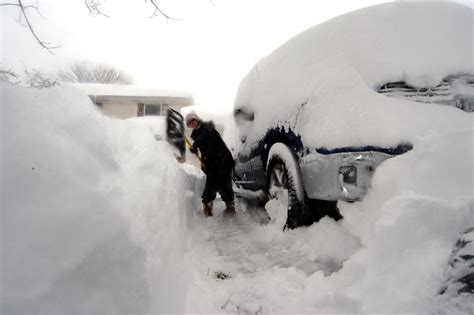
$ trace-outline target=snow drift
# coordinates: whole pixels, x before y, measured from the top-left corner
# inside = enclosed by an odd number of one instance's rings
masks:
[[[472,48],[460,42],[454,59],[446,64],[435,64],[438,55],[454,52],[460,34],[472,34],[472,12],[454,4],[410,4],[386,4],[344,16],[359,22],[355,38],[351,36],[328,46],[350,48],[351,54],[333,54],[333,50],[314,68],[302,57],[296,66],[316,70],[325,67],[316,81],[300,87],[300,78],[284,71],[288,65],[283,49],[260,63],[241,85],[242,95],[235,104],[276,103],[272,111],[256,113],[256,119],[276,119],[288,100],[301,105],[295,95],[307,95],[312,102],[321,99],[344,107],[350,114],[340,115],[340,109],[328,107],[315,112],[325,124],[311,131],[317,143],[340,145],[370,140],[387,143],[404,136],[413,142],[414,149],[377,167],[372,187],[363,202],[338,204],[345,219],[338,222],[325,218],[312,226],[284,232],[270,225],[261,225],[241,208],[235,221],[226,222],[190,215],[199,205],[199,194],[202,187],[202,173],[188,165],[182,167],[175,160],[167,143],[155,140],[148,126],[105,118],[94,107],[87,96],[71,87],[37,90],[1,85],[1,313],[53,314],[88,313],[131,314],[162,313],[352,313],[474,314],[473,294],[459,293],[449,285],[444,294],[439,294],[453,274],[447,266],[456,240],[465,229],[474,226],[473,166],[473,115],[454,108],[389,99],[372,92],[373,85],[382,83],[377,69],[391,70],[388,79],[413,78],[411,67],[429,71],[429,79],[466,66],[465,59],[472,56]],[[377,53],[391,44],[402,60],[407,52],[400,49],[401,42],[384,41],[394,30],[384,28],[392,12],[399,12],[397,27],[407,32],[417,16],[428,37],[408,33],[409,43],[415,44],[436,33],[444,39],[435,51],[427,49],[419,65],[409,62],[406,69],[376,58],[373,63],[363,52]],[[304,40],[307,35],[333,39],[344,30],[345,20],[338,18],[322,25],[324,31],[310,30],[293,40],[300,53],[325,57],[326,52],[314,42]],[[279,83],[280,89],[260,94],[250,88],[253,84],[265,88],[265,82]],[[358,45],[358,41],[374,33],[384,35],[367,47]],[[441,29],[426,16],[442,20],[446,13],[450,24]],[[216,269],[230,275],[225,281],[212,276]],[[269,68],[270,61],[280,55],[281,67]],[[359,138],[354,129],[368,129]],[[421,10],[425,5],[432,7],[432,11]]]
[[[274,313],[363,313],[472,314],[474,310],[472,294],[438,294],[445,283],[445,274],[450,254],[459,235],[474,224],[473,174],[474,115],[452,107],[429,103],[419,103],[388,97],[375,92],[378,87],[388,82],[404,81],[416,87],[435,87],[445,76],[457,74],[473,74],[473,11],[469,7],[447,2],[411,3],[388,3],[351,12],[316,26],[291,39],[255,65],[241,82],[233,108],[245,116],[240,122],[240,135],[235,142],[236,152],[248,154],[269,129],[283,127],[296,133],[308,149],[373,146],[392,147],[404,142],[412,143],[413,151],[384,162],[377,169],[368,195],[362,202],[350,203],[338,202],[344,219],[336,223],[326,219],[307,229],[303,228],[286,233],[303,244],[300,248],[316,261],[331,258],[343,267],[335,270],[328,276],[326,270],[317,270],[308,276],[306,268],[276,268],[258,273],[259,287],[252,287],[253,280],[239,278],[235,280],[235,287],[228,285],[228,299],[235,308]],[[281,245],[281,240],[276,236],[270,240]],[[228,305],[225,298],[219,302]],[[283,248],[290,252],[291,245]]]
[[[191,208],[193,197],[187,190],[193,191],[194,184],[173,157],[172,150],[166,142],[156,141],[147,127],[106,118],[96,109],[86,95],[70,87],[39,90],[2,85],[1,148],[1,183],[2,313],[64,313],[135,313],[182,312],[186,293],[186,268],[182,259],[186,240],[187,209]]]

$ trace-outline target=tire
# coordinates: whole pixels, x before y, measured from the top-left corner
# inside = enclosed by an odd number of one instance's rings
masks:
[[[474,227],[468,228],[461,234],[453,247],[445,272],[446,277],[444,281],[444,284],[439,293],[439,294],[448,296],[452,298],[458,297],[463,295],[467,296],[474,297],[474,245]]]
[[[270,221],[283,229],[288,228],[292,229],[297,227],[303,225],[303,220],[305,197],[300,170],[299,166],[295,157],[289,148],[285,145],[281,143],[276,143],[271,147],[268,159],[266,176],[267,182],[267,192],[269,200],[266,206],[267,213],[269,213]]]
[[[315,199],[311,199],[307,198],[305,201],[306,217],[305,224],[311,224],[318,221],[325,216],[327,216],[337,221],[343,219],[338,207],[337,208],[338,200],[330,201]]]

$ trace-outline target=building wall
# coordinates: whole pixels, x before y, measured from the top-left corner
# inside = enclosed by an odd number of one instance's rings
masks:
[[[100,106],[104,115],[115,118],[124,119],[133,117],[137,117],[137,111],[138,103],[132,102],[102,101],[104,102],[96,102],[97,105]],[[169,107],[178,111],[179,112],[181,108],[186,105],[170,104]]]
[[[105,102],[103,103],[102,104],[102,110],[104,114],[104,115],[115,118],[124,119],[134,117],[138,116],[137,115],[137,104],[135,103],[113,103]]]
[[[138,116],[138,104],[144,104],[145,107],[141,106],[141,116],[147,112],[148,106],[150,106],[150,112],[152,113],[164,115],[167,107],[177,110],[179,112],[182,107],[193,105],[193,98],[191,97],[154,96],[142,96],[120,95],[88,95],[94,104],[101,108],[104,115],[115,118],[122,119],[132,118]],[[158,112],[157,111],[156,105],[160,106]]]

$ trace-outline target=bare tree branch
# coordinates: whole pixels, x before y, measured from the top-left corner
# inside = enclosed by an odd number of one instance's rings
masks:
[[[87,62],[88,61],[83,61],[70,64],[65,70],[60,70],[58,73],[59,79],[64,82],[75,83],[97,83],[110,84],[114,83],[131,84],[132,80],[124,73],[124,71],[115,67],[104,64]]]
[[[31,71],[25,70],[25,82],[26,86],[33,88],[51,88],[60,85],[60,83],[57,78],[51,76],[37,69],[32,69]]]
[[[29,9],[34,9],[40,16],[44,18],[39,11],[38,5],[24,5],[22,0],[17,0],[17,3],[1,3],[0,6],[14,6],[19,8],[19,17],[17,21],[20,25],[27,27],[41,47],[45,48],[48,52],[53,53],[51,50],[61,47],[61,45],[53,45],[40,39],[33,27],[27,15],[26,10]],[[23,19],[24,21],[25,24],[23,24]]]
[[[182,19],[174,18],[173,18],[169,16],[162,10],[161,9],[158,4],[156,0],[150,0],[150,2],[153,6],[155,8],[154,12],[150,18],[156,16],[158,16],[157,12],[158,12],[168,20],[180,20]]]
[[[4,68],[3,65],[0,65],[0,82],[6,82],[11,84],[16,85],[24,86],[32,88],[49,88],[54,87],[60,85],[57,76],[53,74],[49,74],[38,69],[24,70],[24,75],[21,75],[10,69]]]
[[[12,84],[17,85],[21,83],[20,77],[17,73],[10,69],[3,68],[3,66],[0,66],[0,82],[7,82]]]
[[[43,18],[44,19],[46,19],[46,17],[42,15],[39,9],[38,2],[38,0],[36,0],[36,5],[34,6],[30,6],[32,5],[25,6],[25,9],[30,8],[36,9],[35,10],[39,16]]]
[[[32,9],[36,11],[36,13],[44,19],[46,19],[41,13],[39,9],[38,0],[36,0],[36,4],[34,5],[31,4],[25,5],[22,0],[18,0],[10,2],[0,3],[0,7],[8,7],[10,6],[19,8],[18,17],[17,21],[20,25],[28,28],[30,32],[41,47],[47,50],[48,52],[53,53],[52,50],[58,48],[63,46],[61,45],[54,45],[41,39],[36,32],[26,12],[28,9]],[[84,0],[84,3],[88,10],[90,15],[93,16],[101,15],[106,17],[110,17],[101,10],[102,2],[104,0]],[[167,21],[171,20],[178,21],[183,19],[174,18],[170,16],[161,9],[159,3],[158,5],[158,0],[145,0],[145,2],[149,2],[153,7],[154,11],[150,18],[157,16],[161,16],[165,17]],[[213,0],[210,0],[211,4],[215,6]]]
[[[101,15],[109,18],[111,17],[107,15],[101,11],[101,7],[100,9],[102,3],[101,0],[84,0],[86,6],[89,11],[89,14],[92,16]]]
[[[1,3],[0,6],[13,6],[18,7],[18,4],[16,3]]]
[[[21,10],[23,16],[28,26],[28,27],[35,38],[40,45],[41,46],[51,52],[51,49],[57,48],[62,46],[54,46],[50,43],[45,42],[40,39],[34,30],[31,24],[25,11],[25,7],[23,5],[22,0],[18,0],[18,3]]]
[[[94,16],[101,15],[107,17],[111,17],[107,15],[101,10],[102,2],[102,0],[84,0],[85,5],[89,11],[89,15]],[[160,7],[157,2],[157,0],[145,0],[145,2],[149,2],[153,5],[154,9],[154,13],[149,18],[161,15],[167,19],[168,20],[181,20],[176,18],[171,17],[164,12]]]

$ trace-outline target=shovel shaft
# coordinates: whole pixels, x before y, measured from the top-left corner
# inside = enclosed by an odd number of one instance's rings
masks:
[[[185,136],[184,138],[186,143],[189,147],[190,148],[192,148],[192,145],[188,138]],[[195,154],[201,165],[202,167],[203,163],[201,157],[197,154],[199,153],[195,153]]]

